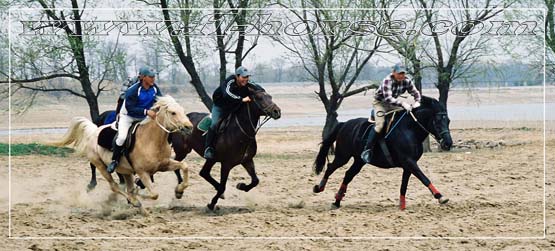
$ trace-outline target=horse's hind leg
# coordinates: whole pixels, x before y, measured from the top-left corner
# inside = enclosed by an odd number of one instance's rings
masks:
[[[106,165],[100,161],[96,162],[92,162],[97,168],[97,169],[101,174],[108,182],[112,191],[115,193],[118,193],[124,196],[133,206],[137,207],[141,207],[141,204],[139,200],[131,196],[130,196],[125,192],[120,189],[119,185],[115,182],[110,173],[108,173],[106,169]]]
[[[358,174],[365,163],[359,158],[355,158],[355,160],[353,164],[346,172],[342,183],[335,197],[335,202],[332,204],[339,209],[341,201],[344,197],[347,190],[348,185],[357,174]]]
[[[403,169],[402,180],[400,191],[400,197],[399,204],[400,210],[404,210],[406,207],[406,202],[405,197],[407,189],[408,183],[411,173],[409,170],[405,169]]]
[[[90,162],[91,174],[91,179],[88,185],[87,186],[87,192],[93,191],[97,184],[96,177],[96,167],[91,163]]]
[[[206,160],[206,161],[201,170],[199,174],[202,177],[207,181],[208,181],[217,191],[220,185],[210,174],[210,172],[215,163],[213,160]]]
[[[214,210],[216,204],[219,198],[224,194],[226,187],[227,180],[231,169],[233,166],[226,165],[222,163],[220,179],[220,184],[217,190],[216,194],[213,198],[210,204],[206,205],[210,210]]]
[[[335,157],[333,161],[327,165],[327,168],[324,175],[321,180],[320,183],[314,186],[313,191],[315,193],[319,193],[324,191],[326,185],[329,178],[336,170],[344,165],[348,162],[349,158],[349,157],[343,155],[338,152],[337,151]]]
[[[424,174],[419,167],[416,162],[412,161],[407,161],[403,167],[405,169],[407,169],[421,181],[430,191],[440,204],[444,204],[448,202],[450,200],[446,198],[435,188],[435,187],[431,182]]]
[[[237,185],[237,189],[247,192],[258,185],[259,181],[259,180],[256,174],[255,167],[254,163],[252,159],[248,160],[241,164],[244,167],[251,178],[251,182],[248,186],[244,183],[238,183]]]

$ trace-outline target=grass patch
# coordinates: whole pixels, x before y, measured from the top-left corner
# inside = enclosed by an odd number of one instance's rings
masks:
[[[49,146],[36,143],[31,143],[29,144],[11,144],[11,156],[34,155],[45,155],[54,156],[65,157],[69,154],[74,152],[74,150],[70,148],[65,147],[61,147]],[[4,143],[0,143],[0,156],[8,156],[8,150],[9,144]]]

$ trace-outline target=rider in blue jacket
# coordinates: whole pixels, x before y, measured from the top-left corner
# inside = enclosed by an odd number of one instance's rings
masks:
[[[133,122],[142,120],[148,116],[153,119],[156,117],[156,113],[150,109],[155,102],[157,96],[163,96],[157,85],[154,83],[156,74],[155,70],[146,66],[142,66],[139,71],[139,80],[125,91],[125,99],[120,111],[118,125],[118,132],[117,137],[114,143],[112,161],[110,165],[108,166],[107,171],[111,173],[117,168],[128,132]]]

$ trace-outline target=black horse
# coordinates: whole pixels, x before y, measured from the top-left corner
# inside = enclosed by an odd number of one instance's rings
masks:
[[[278,119],[281,117],[281,109],[272,101],[272,97],[262,89],[249,88],[252,102],[244,103],[229,117],[228,124],[224,131],[217,137],[215,146],[216,154],[214,159],[206,160],[200,172],[200,176],[207,180],[218,191],[207,207],[213,211],[219,198],[223,198],[229,173],[233,167],[240,164],[245,168],[251,178],[251,184],[240,183],[236,185],[238,189],[247,192],[253,188],[260,182],[256,174],[253,158],[256,154],[257,148],[256,135],[258,130],[269,118]],[[187,115],[195,127],[190,135],[174,134],[172,138],[172,146],[176,154],[176,160],[181,161],[193,150],[203,157],[205,147],[205,140],[203,136],[203,132],[196,127],[200,121],[209,114],[203,113],[189,113]],[[216,162],[221,162],[221,169],[220,182],[217,182],[210,174],[212,168]],[[261,123],[260,116],[267,116]]]
[[[400,191],[400,207],[402,211],[406,207],[405,198],[408,182],[411,174],[417,177],[425,186],[429,188],[435,198],[442,204],[448,201],[432,184],[419,167],[417,163],[423,153],[422,143],[429,134],[433,135],[439,142],[442,149],[448,151],[452,145],[452,140],[449,129],[449,120],[445,106],[440,103],[435,99],[427,97],[422,97],[422,105],[411,112],[404,111],[392,121],[394,126],[385,136],[385,144],[390,154],[388,158],[378,143],[374,148],[371,164],[380,168],[388,168],[399,167],[403,168],[402,181]],[[363,149],[368,130],[373,130],[374,125],[369,123],[366,118],[357,118],[338,124],[333,130],[323,141],[314,164],[315,173],[320,174],[323,169],[328,152],[332,144],[336,141],[335,156],[334,161],[330,163],[319,185],[314,186],[313,192],[318,193],[323,192],[328,179],[333,172],[348,162],[350,158],[354,157],[354,163],[347,171],[333,203],[334,207],[340,207],[340,203],[345,195],[348,185],[359,172],[365,163],[360,156]]]

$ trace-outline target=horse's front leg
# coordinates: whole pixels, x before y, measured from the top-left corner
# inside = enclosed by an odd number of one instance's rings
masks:
[[[180,199],[183,195],[184,190],[189,186],[188,167],[185,163],[170,159],[168,162],[166,167],[160,170],[161,171],[174,171],[178,174],[179,174],[178,170],[182,170],[183,176],[182,181],[178,183],[175,189],[175,198]]]
[[[439,204],[443,204],[448,203],[449,199],[443,196],[435,187],[431,182],[423,173],[417,164],[416,161],[410,160],[403,163],[403,169],[409,170],[412,174],[418,178],[430,191],[434,197],[434,198],[438,199]]]
[[[251,178],[251,182],[250,184],[240,183],[237,184],[237,189],[247,192],[258,185],[259,184],[259,180],[256,174],[254,162],[252,159],[246,161],[241,164],[244,167]]]
[[[159,197],[158,193],[154,192],[149,173],[142,171],[139,172],[137,172],[137,174],[144,185],[146,187],[148,194],[142,197],[145,197],[150,199],[155,200]],[[138,168],[135,170],[144,170],[139,168]]]

